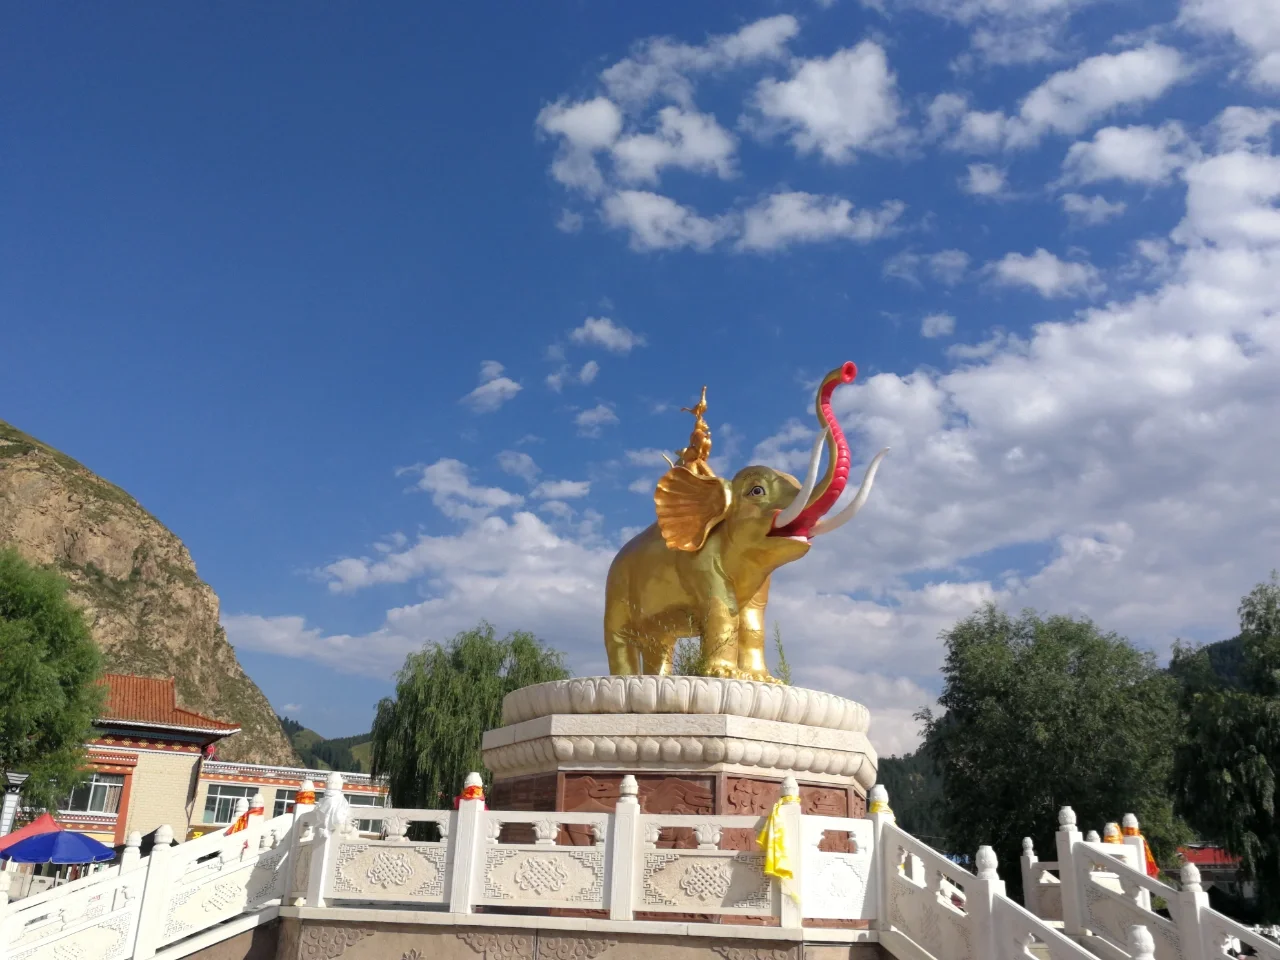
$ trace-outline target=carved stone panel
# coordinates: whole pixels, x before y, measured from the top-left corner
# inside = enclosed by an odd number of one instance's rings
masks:
[[[744,853],[729,855],[706,853],[645,852],[643,868],[642,904],[646,911],[769,914],[773,912],[772,881],[762,873],[763,856]]]
[[[798,950],[794,947],[787,948],[763,946],[735,946],[724,944],[718,944],[711,948],[725,960],[795,960]]]
[[[334,864],[331,888],[334,896],[374,900],[443,902],[445,896],[446,848],[443,844],[409,844],[401,842],[340,843]]]
[[[43,943],[30,949],[12,954],[13,960],[34,960],[72,958],[76,960],[117,960],[127,954],[131,941],[130,935],[133,922],[132,913],[123,913],[63,938],[49,938]]]
[[[347,948],[364,939],[374,936],[374,930],[354,927],[304,924],[299,939],[299,960],[335,960],[343,954]]]
[[[538,935],[536,960],[594,960],[615,944],[617,940],[586,937],[550,936]]]
[[[480,932],[476,931],[457,934],[458,938],[464,942],[484,960],[533,960],[534,952],[534,939],[532,935]]]
[[[167,943],[243,912],[248,902],[248,885],[252,878],[253,867],[240,869],[200,885],[190,886],[175,893],[170,900],[162,933],[162,942]]]
[[[572,905],[586,907],[603,906],[605,871],[603,849],[542,847],[536,850],[497,847],[488,849],[485,855],[482,898],[484,902],[517,905]]]
[[[889,886],[889,921],[903,933],[939,960],[986,960],[974,957],[970,930],[967,916],[943,904],[934,892],[924,890],[902,877],[892,877]]]

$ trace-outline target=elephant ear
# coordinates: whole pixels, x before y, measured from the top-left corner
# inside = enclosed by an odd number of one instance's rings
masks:
[[[693,552],[702,548],[712,527],[727,515],[731,501],[731,489],[728,482],[719,478],[697,475],[684,466],[674,466],[659,480],[654,497],[659,529],[668,548]]]

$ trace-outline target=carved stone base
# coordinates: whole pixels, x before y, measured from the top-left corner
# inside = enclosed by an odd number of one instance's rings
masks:
[[[495,777],[488,803],[493,810],[584,812],[613,812],[625,774],[636,776],[641,811],[653,814],[758,815],[767,813],[778,797],[782,780],[791,774],[800,786],[802,812],[836,817],[864,817],[867,791],[875,783],[877,758],[866,737],[868,714],[861,704],[801,688],[711,678],[617,677],[587,678],[536,685],[511,693],[504,703],[504,725],[483,735],[484,763]],[[751,829],[724,829],[720,849],[753,851],[756,842]],[[691,829],[666,828],[660,835],[658,847],[690,849],[698,845]],[[585,827],[563,828],[558,842],[589,846],[594,840]],[[843,853],[847,834],[834,834],[823,840],[822,849]],[[517,834],[525,825],[505,825],[504,842],[533,841]],[[706,922],[712,917],[656,915],[648,919]]]
[[[747,681],[681,677],[600,677],[542,683],[513,692],[504,701],[504,725],[483,735],[484,763],[499,782],[552,773],[727,776],[776,784],[789,774],[802,783],[852,788],[863,797],[876,780],[877,757],[866,736],[869,718],[863,705],[816,691]]]

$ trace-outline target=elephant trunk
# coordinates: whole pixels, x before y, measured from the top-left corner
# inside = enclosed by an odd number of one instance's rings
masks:
[[[818,521],[832,508],[843,492],[848,480],[850,461],[848,444],[831,408],[831,397],[837,385],[853,382],[857,371],[854,363],[847,362],[823,378],[818,391],[816,405],[819,422],[823,425],[829,453],[827,468],[823,479],[809,492],[809,485],[798,494],[797,500],[804,497],[808,504],[792,519],[790,509],[777,516],[771,535],[789,537],[809,537]],[[786,521],[779,526],[778,519]]]

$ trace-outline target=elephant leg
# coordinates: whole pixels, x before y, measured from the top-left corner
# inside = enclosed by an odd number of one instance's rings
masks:
[[[663,643],[645,651],[643,658],[644,666],[644,673],[648,675],[671,675],[673,663],[674,641]]]
[[[738,667],[743,678],[767,681],[774,681],[768,670],[766,655],[765,614],[769,590],[769,578],[764,583],[754,596],[741,609],[739,616],[738,649]]]
[[[639,651],[633,641],[633,631],[625,604],[611,602],[607,597],[604,624],[605,643],[610,675],[632,675],[641,673],[641,664]]]
[[[739,611],[731,595],[713,595],[709,599],[701,630],[701,649],[703,664],[708,675],[722,677],[738,677],[739,635]]]

